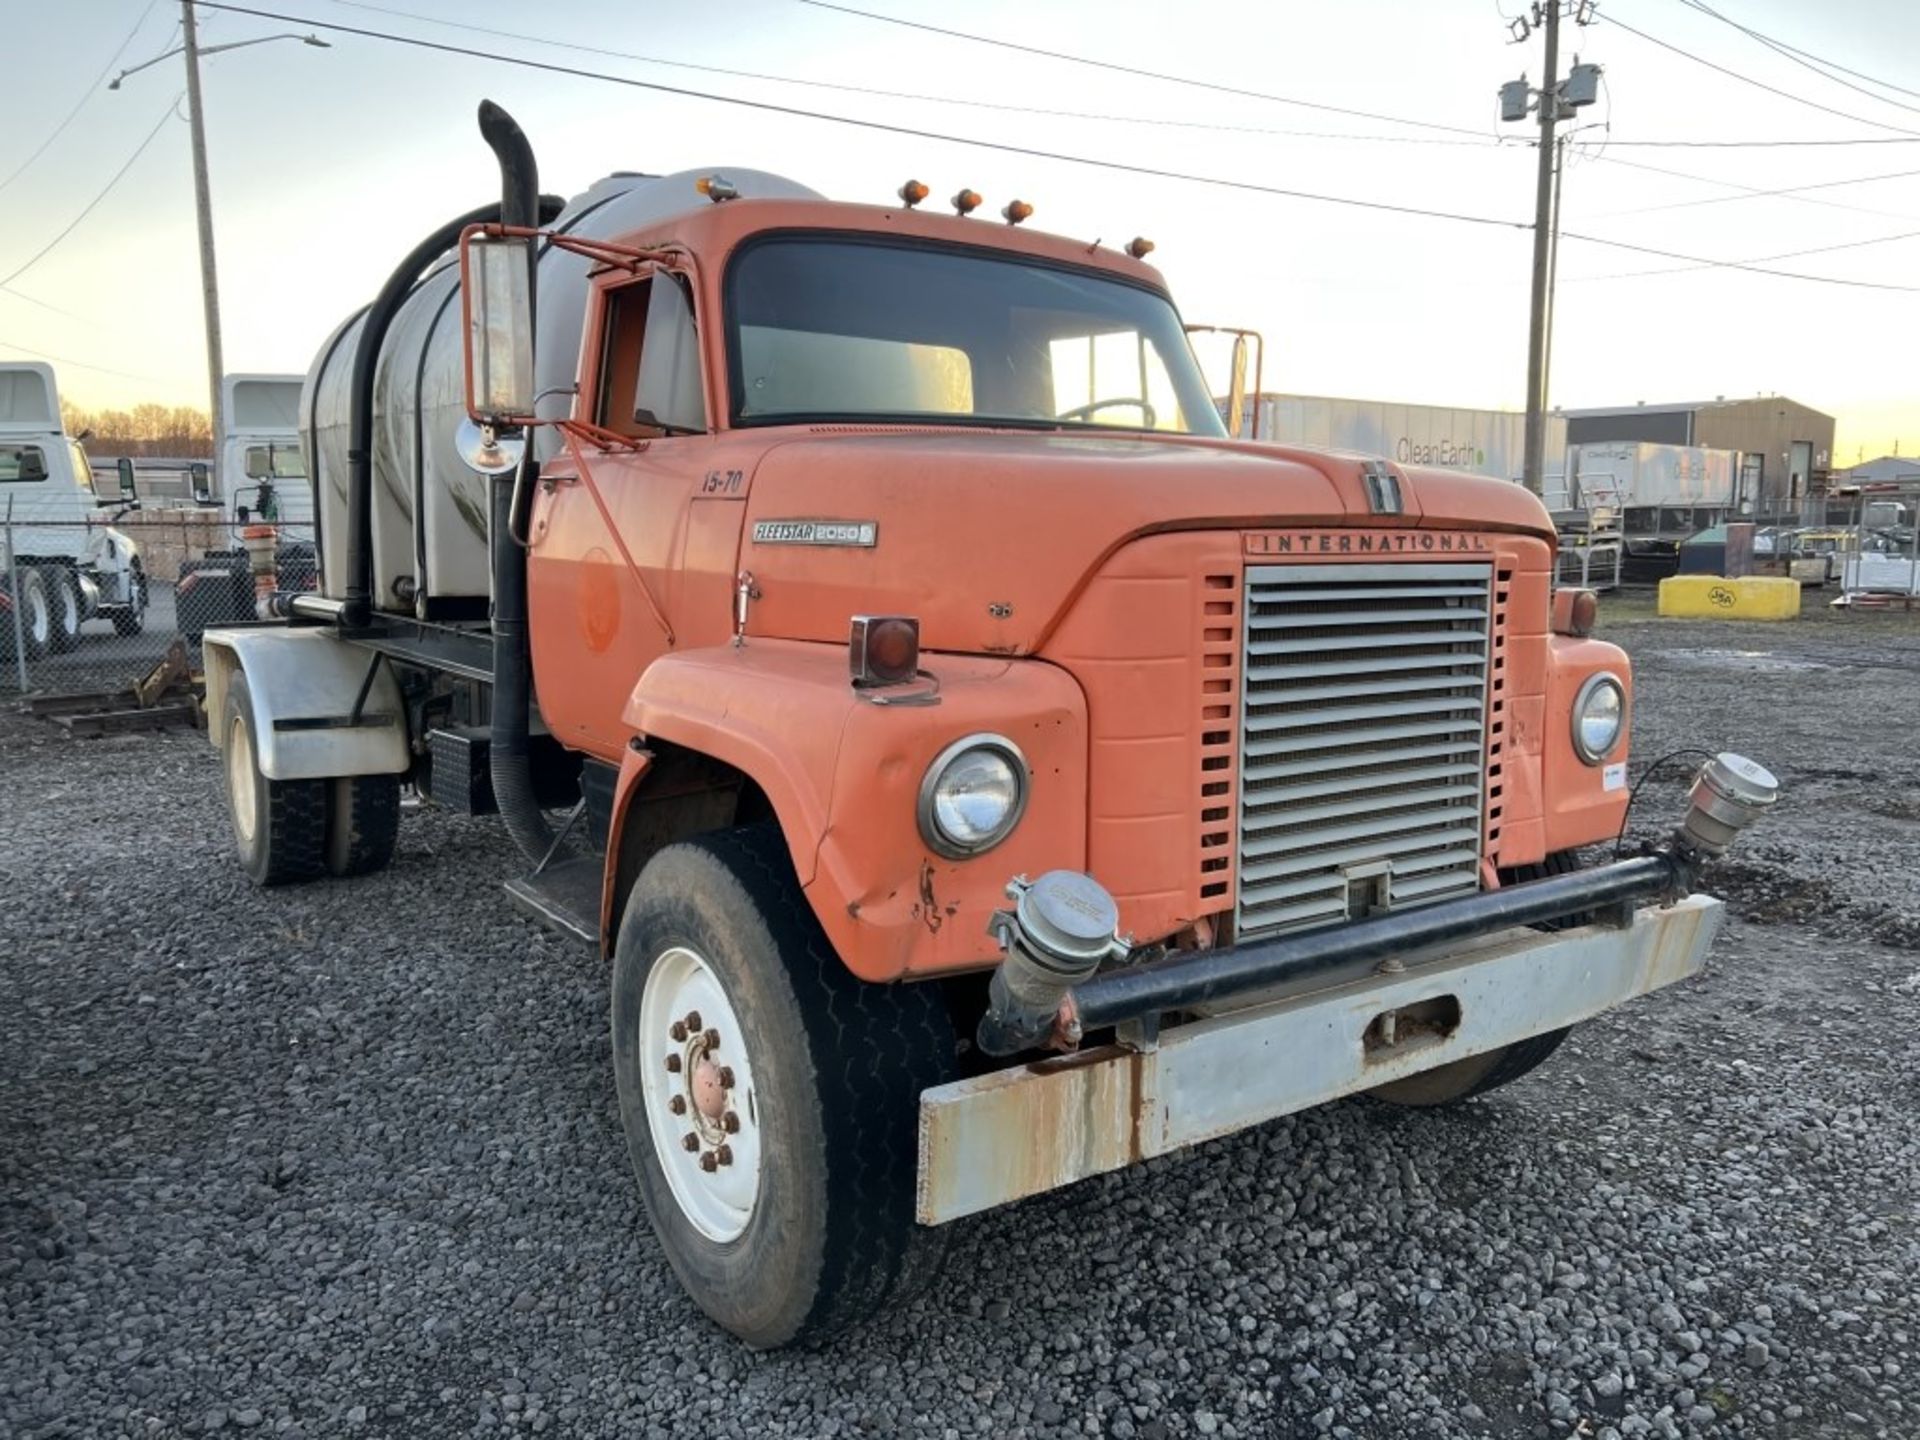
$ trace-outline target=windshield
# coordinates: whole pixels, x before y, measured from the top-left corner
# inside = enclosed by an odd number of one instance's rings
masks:
[[[303,455],[296,442],[248,446],[244,458],[244,472],[249,479],[274,478],[305,478]]]
[[[728,281],[729,349],[735,421],[749,424],[780,420],[896,420],[1072,428],[1116,428],[1225,436],[1173,306],[1162,296],[1118,279],[1007,256],[832,237],[783,237],[750,245],[733,263]]]

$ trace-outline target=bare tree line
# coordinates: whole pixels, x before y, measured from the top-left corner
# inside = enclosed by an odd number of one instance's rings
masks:
[[[67,433],[76,436],[92,432],[85,441],[91,453],[102,456],[210,458],[212,453],[210,421],[207,412],[195,407],[142,403],[127,409],[86,409],[63,400],[60,408]]]

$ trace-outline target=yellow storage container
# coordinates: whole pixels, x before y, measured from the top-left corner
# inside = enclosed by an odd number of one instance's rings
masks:
[[[1786,577],[1758,576],[1733,579],[1704,575],[1678,575],[1660,581],[1657,612],[1661,617],[1760,620],[1788,620],[1800,616],[1801,582]]]

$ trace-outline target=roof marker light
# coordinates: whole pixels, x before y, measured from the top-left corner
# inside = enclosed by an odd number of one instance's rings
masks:
[[[929,187],[918,180],[910,179],[902,185],[897,193],[906,208],[911,209],[926,199],[929,193]]]
[[[722,176],[716,174],[699,178],[695,183],[696,190],[714,203],[718,203],[739,198],[740,193],[735,185]]]
[[[982,198],[978,192],[963,188],[952,197],[951,203],[956,214],[963,217],[970,215],[982,202]]]
[[[1001,212],[1008,225],[1017,226],[1034,214],[1034,207],[1029,203],[1016,199],[1011,201]]]
[[[1142,260],[1156,248],[1154,242],[1144,237],[1136,237],[1126,246],[1126,254],[1138,260]]]

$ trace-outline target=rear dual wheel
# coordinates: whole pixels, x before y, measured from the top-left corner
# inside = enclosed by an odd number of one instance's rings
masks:
[[[784,839],[776,828],[760,827],[697,838],[659,851],[636,882],[617,936],[611,1004],[615,1077],[630,1157],[655,1234],[682,1285],[709,1316],[755,1348],[821,1339],[920,1287],[937,1270],[946,1235],[914,1221],[919,1093],[953,1075],[954,1033],[940,992],[926,985],[872,985],[852,977],[834,952],[797,882]]]
[[[347,877],[383,868],[391,860],[398,831],[399,779],[392,775],[286,780],[270,779],[260,770],[253,703],[244,670],[231,675],[221,718],[226,787],[235,840],[242,866],[254,884],[267,887],[316,878],[324,873]]]

